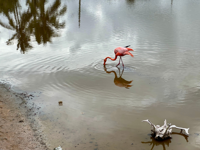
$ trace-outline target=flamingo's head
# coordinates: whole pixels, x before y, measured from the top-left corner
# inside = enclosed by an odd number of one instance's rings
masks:
[[[107,58],[105,58],[104,61],[104,66],[107,60]]]

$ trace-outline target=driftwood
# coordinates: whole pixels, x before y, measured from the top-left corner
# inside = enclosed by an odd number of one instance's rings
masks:
[[[52,149],[55,150],[62,150],[62,147],[60,145],[59,147]]]
[[[189,134],[188,130],[190,129],[188,128],[177,127],[176,125],[167,124],[167,122],[165,118],[164,124],[163,126],[157,125],[155,125],[152,123],[147,119],[148,120],[143,120],[143,122],[146,122],[150,124],[152,128],[151,130],[153,138],[154,137],[156,138],[154,139],[160,140],[167,139],[165,138],[170,138],[172,133],[172,128],[180,129],[181,130],[181,134],[184,129],[186,135],[188,136]]]
[[[154,138],[155,137],[150,137],[151,141],[142,142],[144,141],[140,142],[144,144],[149,144],[151,146],[151,150],[153,150],[155,146],[157,147],[158,146],[162,146],[163,148],[163,150],[166,150],[166,146],[170,147],[169,146],[172,141],[171,142],[171,138],[169,138],[165,140],[159,141]],[[172,132],[172,136],[174,134],[182,136],[185,138],[186,142],[188,142],[188,136],[184,134],[180,133]]]

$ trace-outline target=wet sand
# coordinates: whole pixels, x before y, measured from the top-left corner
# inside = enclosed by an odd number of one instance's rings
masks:
[[[37,116],[38,110],[39,108],[26,102],[28,99],[32,99],[34,95],[29,95],[26,93],[17,93],[12,91],[9,86],[4,84],[0,84],[0,150],[45,150],[49,149],[45,141],[44,134],[42,133],[42,129],[37,120]]]

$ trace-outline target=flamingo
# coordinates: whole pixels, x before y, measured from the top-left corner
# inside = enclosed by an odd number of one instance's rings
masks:
[[[104,60],[104,66],[108,58],[112,60],[113,61],[115,61],[119,55],[119,58],[120,56],[119,63],[115,66],[117,67],[120,63],[120,59],[122,62],[123,67],[124,65],[121,57],[127,55],[131,55],[133,58],[133,54],[132,54],[128,51],[135,51],[133,49],[129,48],[130,45],[123,47],[119,47],[115,48],[114,52],[115,54],[115,58],[114,59],[110,57],[106,57]]]

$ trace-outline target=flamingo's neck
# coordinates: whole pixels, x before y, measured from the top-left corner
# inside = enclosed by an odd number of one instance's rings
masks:
[[[113,61],[115,61],[117,59],[117,55],[116,54],[114,59],[110,57],[106,57],[104,60],[104,66],[108,58],[112,60]]]

